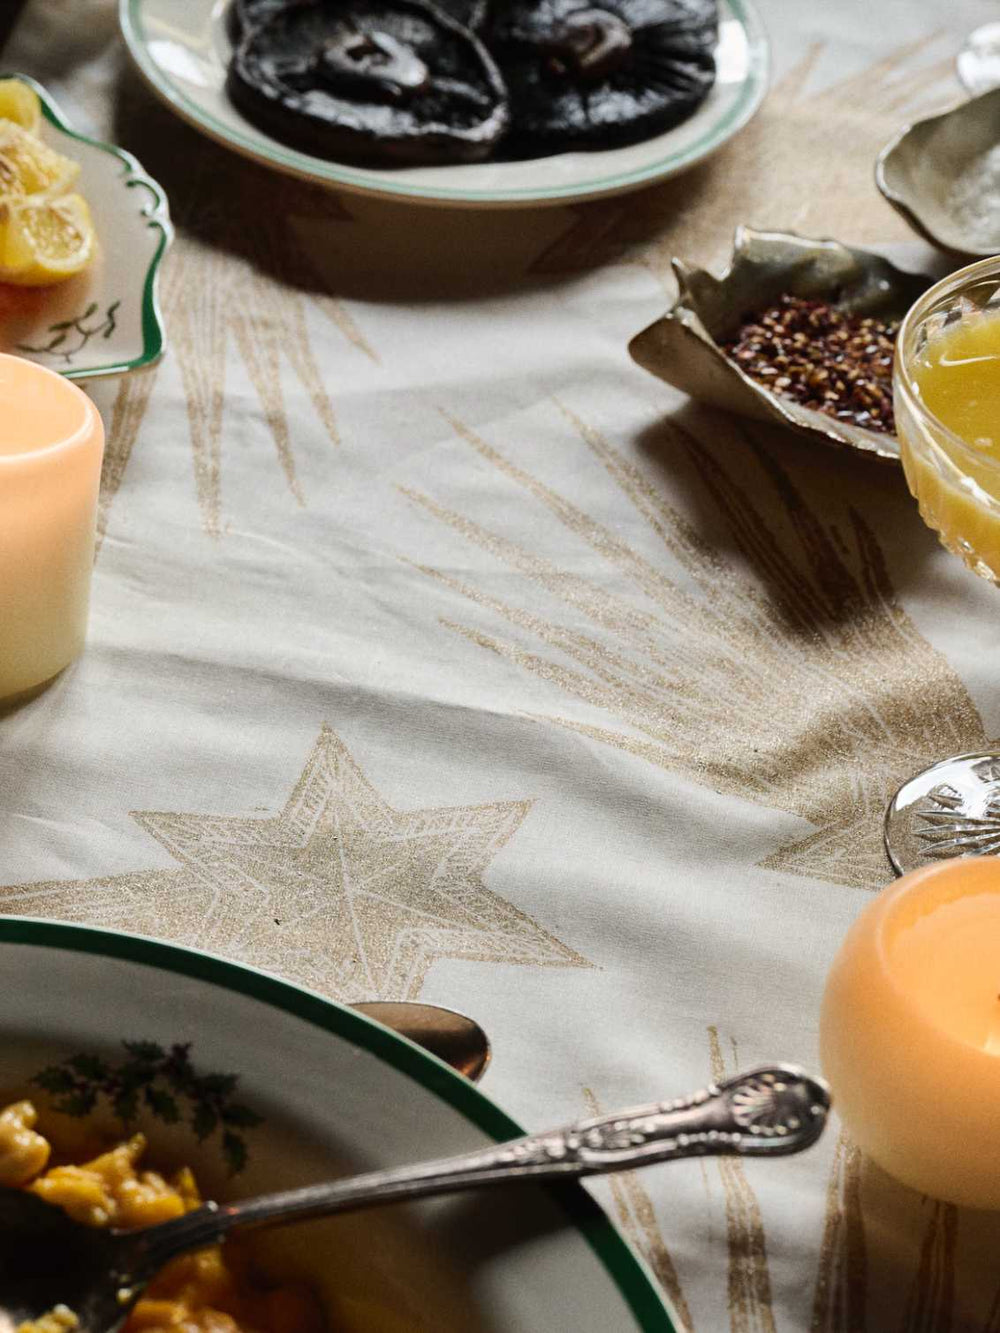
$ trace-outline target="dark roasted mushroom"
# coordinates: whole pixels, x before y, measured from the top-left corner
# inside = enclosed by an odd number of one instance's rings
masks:
[[[436,0],[438,7],[466,28],[474,32],[481,32],[487,20],[491,0]],[[495,3],[503,3],[503,0],[495,0]]]
[[[231,30],[237,40],[249,29],[271,18],[281,10],[293,6],[301,0],[232,0],[229,13]],[[488,0],[436,0],[437,7],[463,26],[473,31],[481,29],[487,17]]]
[[[248,30],[271,18],[296,0],[232,0],[228,14],[230,29],[235,41],[241,39]]]
[[[477,160],[488,156],[507,127],[508,111],[505,89],[497,67],[481,42],[452,18],[426,0],[292,0],[267,19],[247,29],[232,58],[228,83],[230,97],[240,110],[269,133],[307,151],[334,158],[415,163],[442,163]]]
[[[708,93],[715,79],[714,49],[717,39],[717,0],[600,0],[596,6],[585,0],[512,0],[496,5],[487,39],[505,78],[510,96],[512,124],[505,148],[522,155],[586,148],[614,147],[642,140],[676,125],[691,115]]]

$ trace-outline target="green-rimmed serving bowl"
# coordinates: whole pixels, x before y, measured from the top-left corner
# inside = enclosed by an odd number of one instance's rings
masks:
[[[30,358],[75,380],[111,376],[152,366],[163,354],[165,338],[157,297],[158,269],[173,236],[165,193],[129,152],[79,133],[68,122],[48,92],[28,76],[12,74],[36,90],[44,113],[43,137],[56,150],[81,164],[76,186],[90,205],[99,241],[99,253],[93,265],[77,278],[45,288],[0,287],[0,350]]]
[[[750,0],[720,0],[720,34],[716,54],[718,78],[706,101],[687,122],[644,142],[615,150],[567,153],[535,159],[424,167],[365,168],[322,159],[287,147],[249,123],[230,103],[225,91],[226,70],[231,50],[227,0],[120,0],[120,24],[131,55],[151,87],[174,111],[205,134],[252,159],[286,173],[351,192],[416,203],[472,207],[534,207],[581,202],[631,191],[677,174],[712,154],[747,123],[759,106],[767,87],[768,47],[763,28]]]
[[[27,1094],[68,1122],[85,1113],[107,1132],[124,1132],[114,1102],[116,1087],[138,1089],[128,1113],[149,1138],[151,1159],[164,1170],[187,1163],[212,1194],[236,1196],[301,1184],[341,1173],[438,1157],[518,1136],[524,1131],[469,1082],[414,1044],[349,1009],[260,972],[189,950],[128,935],[22,918],[0,918],[0,1102]],[[321,1293],[334,1333],[521,1333],[529,1329],[571,1330],[575,1333],[680,1333],[649,1274],[618,1232],[583,1190],[574,1185],[550,1192],[526,1186],[292,1226],[262,1237],[261,1261],[278,1278],[305,1278]],[[179,1059],[196,1077],[170,1080]]]

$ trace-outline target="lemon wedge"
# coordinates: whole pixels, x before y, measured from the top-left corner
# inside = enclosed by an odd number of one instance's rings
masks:
[[[30,133],[37,134],[41,121],[41,105],[37,94],[26,83],[16,78],[0,79],[0,120],[8,120],[19,125]]]
[[[0,281],[23,286],[41,286],[63,281],[81,272],[92,260],[96,247],[96,235],[88,206],[80,194],[70,194],[58,199],[32,198],[14,198],[0,204]]]
[[[0,200],[6,201],[10,198],[38,194],[61,195],[71,186],[80,169],[79,164],[55,151],[20,125],[11,120],[0,119]]]

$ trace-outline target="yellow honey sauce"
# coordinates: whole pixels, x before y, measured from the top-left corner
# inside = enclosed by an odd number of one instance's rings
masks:
[[[908,375],[911,392],[945,430],[927,421],[921,428],[909,410],[897,411],[897,426],[907,481],[926,521],[938,531],[945,545],[965,558],[980,573],[1000,578],[1000,312],[985,310],[969,314],[929,336],[921,352],[909,362]]]

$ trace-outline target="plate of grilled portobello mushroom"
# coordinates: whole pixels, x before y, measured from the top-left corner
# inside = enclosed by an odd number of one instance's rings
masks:
[[[673,176],[715,152],[752,118],[767,88],[768,50],[764,30],[749,0],[487,0],[121,0],[121,23],[128,49],[149,84],[175,111],[207,135],[272,168],[348,191],[452,206],[517,207],[563,204],[622,193]]]

